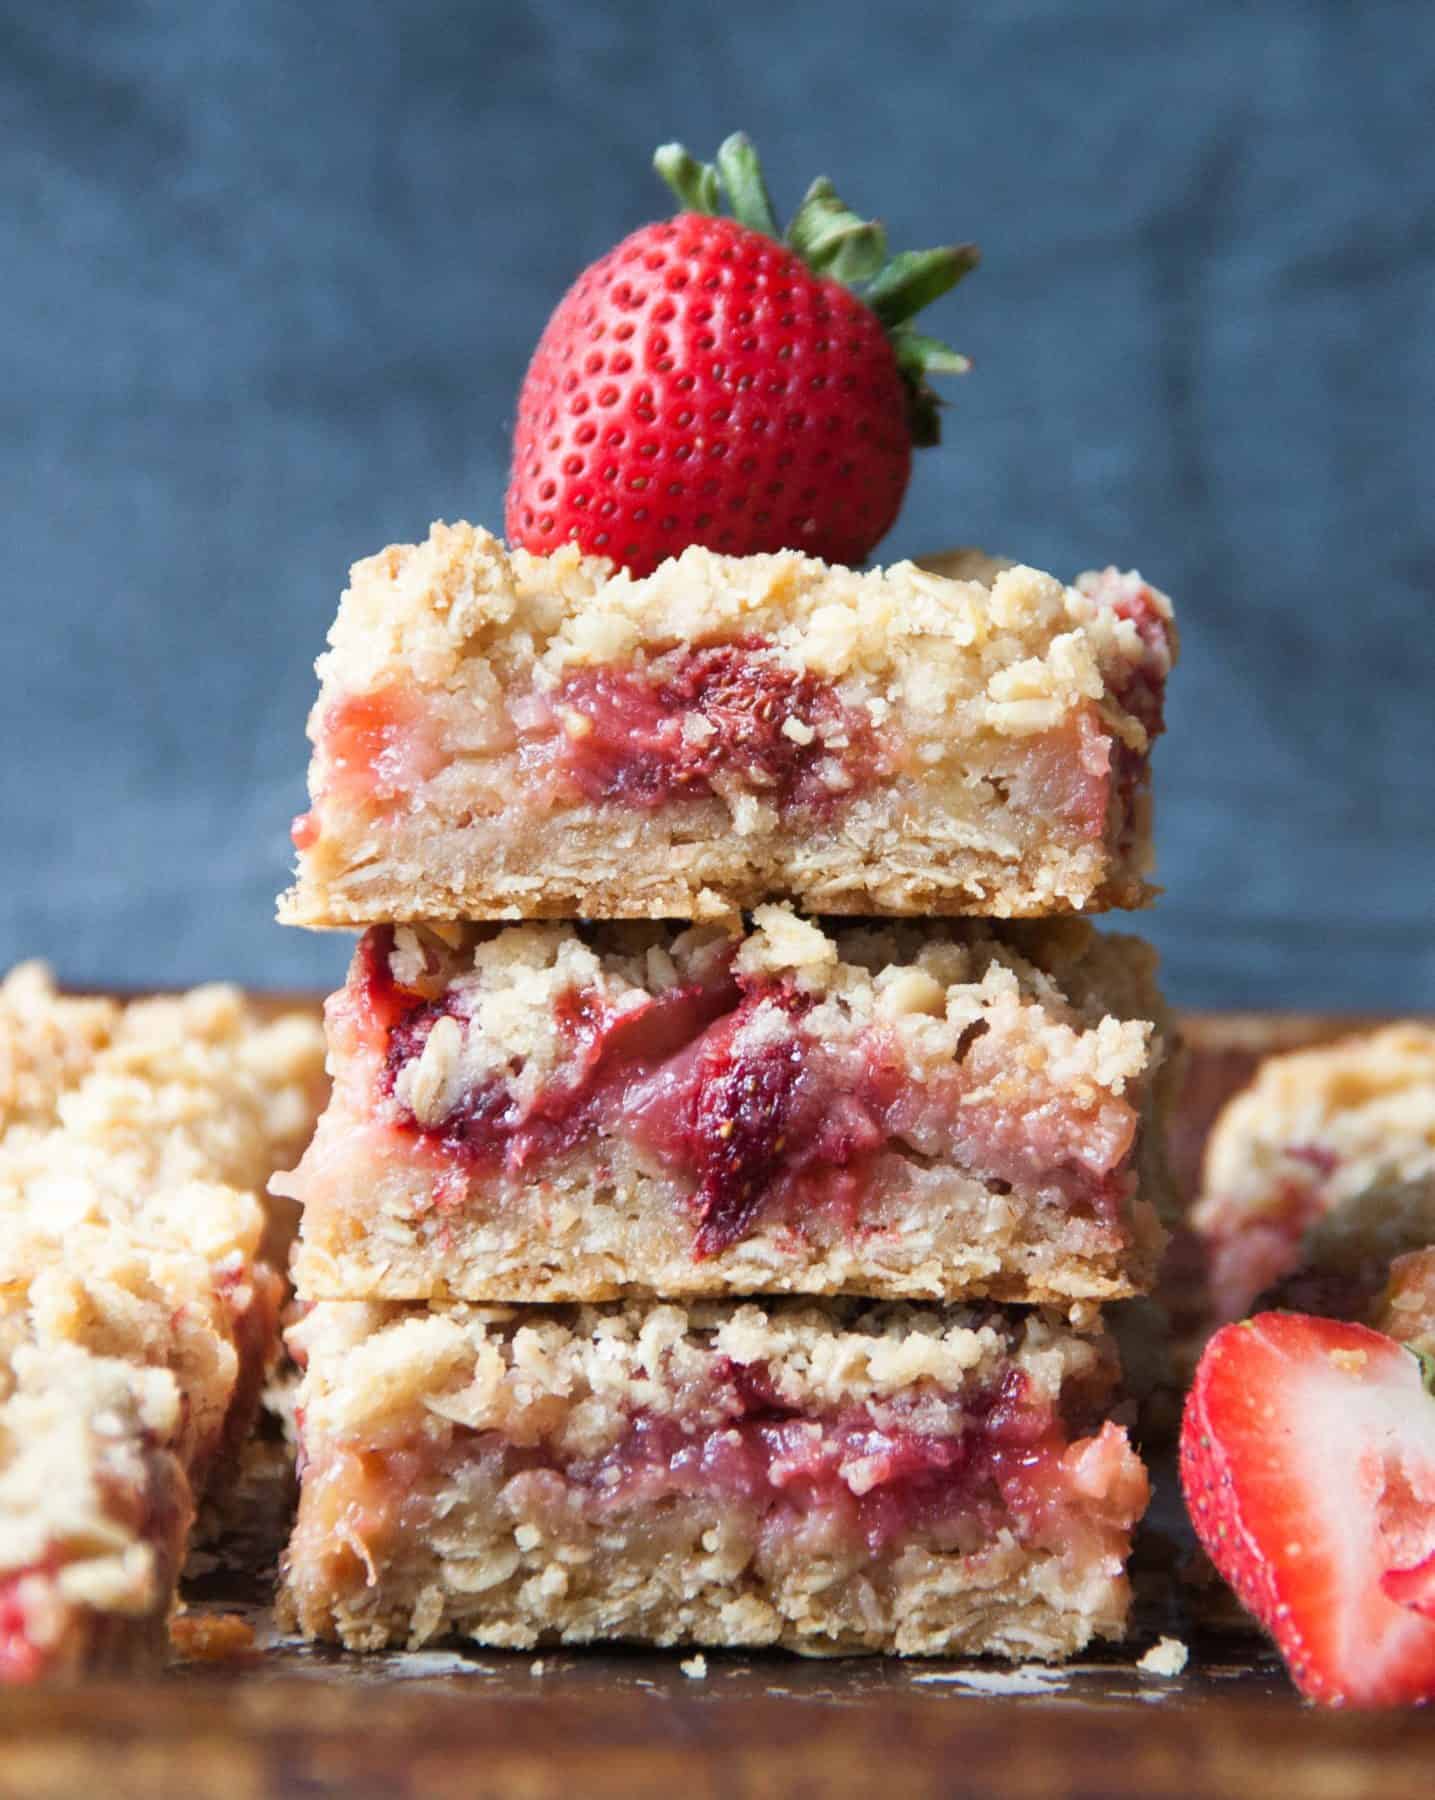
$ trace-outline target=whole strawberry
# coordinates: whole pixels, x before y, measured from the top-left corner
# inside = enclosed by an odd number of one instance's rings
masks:
[[[825,178],[814,182],[781,239],[757,158],[746,137],[726,139],[713,166],[699,163],[677,144],[659,149],[654,164],[682,203],[677,217],[639,229],[582,273],[548,322],[520,392],[505,523],[510,542],[545,553],[570,540],[641,575],[692,543],[737,556],[792,547],[833,562],[862,563],[892,524],[909,481],[912,447],[938,441],[937,401],[926,377],[966,370],[967,360],[910,327],[912,316],[975,267],[978,252],[970,244],[888,257],[882,227],[849,211]],[[717,216],[724,192],[734,216]]]

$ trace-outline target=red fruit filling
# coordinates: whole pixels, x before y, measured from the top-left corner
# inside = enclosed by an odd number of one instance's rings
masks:
[[[672,1501],[713,1497],[725,1508],[756,1517],[763,1535],[781,1538],[812,1519],[875,1556],[922,1535],[964,1550],[980,1549],[1005,1528],[1029,1546],[1081,1553],[1083,1533],[1130,1529],[1149,1495],[1144,1469],[1120,1430],[1108,1423],[1097,1436],[1073,1442],[1071,1428],[1015,1368],[986,1390],[948,1399],[949,1430],[922,1429],[942,1395],[913,1391],[880,1408],[854,1403],[825,1412],[801,1412],[781,1401],[764,1365],[719,1364],[687,1415],[634,1410],[620,1438],[599,1456],[560,1461],[549,1444],[520,1445],[495,1433],[459,1433],[443,1453],[404,1444],[389,1450],[339,1451],[330,1477],[309,1483],[310,1495],[327,1489],[343,1509],[343,1530],[327,1530],[329,1541],[382,1545],[394,1527],[421,1531],[437,1453],[445,1486],[455,1468],[500,1454],[503,1484],[561,1483],[551,1497],[566,1517],[575,1497],[598,1520],[613,1512],[655,1514]]]
[[[422,1125],[395,1095],[398,1075],[420,1053],[440,1016],[465,1017],[462,989],[432,1001],[398,986],[390,971],[391,928],[368,933],[360,953],[357,1012],[374,1025],[380,1102],[397,1129],[433,1144],[458,1166],[517,1175],[601,1132],[623,1132],[692,1187],[685,1201],[697,1220],[694,1251],[699,1258],[722,1252],[751,1232],[760,1216],[780,1206],[798,1216],[819,1205],[840,1210],[856,1231],[882,1152],[948,1161],[1002,1193],[1019,1184],[1055,1196],[1116,1230],[1135,1181],[1131,1163],[1138,1115],[1125,1101],[1028,1088],[1019,1100],[969,1098],[1000,1078],[1005,1054],[974,1029],[960,1058],[921,1083],[910,1079],[898,1048],[877,1028],[844,1045],[827,1045],[803,1025],[813,1001],[790,987],[725,975],[709,984],[691,983],[618,1010],[592,990],[569,992],[560,1002],[556,1021],[569,1050],[557,1073],[534,1094],[521,1098],[510,1077],[498,1074],[471,1088],[439,1123]]]
[[[31,1640],[26,1612],[20,1600],[20,1586],[29,1578],[51,1572],[45,1566],[33,1569],[22,1570],[0,1581],[0,1684],[29,1682],[38,1678],[45,1671],[46,1653]]]
[[[1339,1158],[1320,1145],[1296,1145],[1285,1150],[1287,1159],[1308,1166],[1311,1177],[1286,1176],[1270,1204],[1255,1214],[1238,1202],[1225,1203],[1208,1214],[1201,1227],[1207,1255],[1207,1284],[1211,1317],[1220,1324],[1246,1317],[1263,1294],[1280,1287],[1280,1304],[1292,1310],[1337,1316],[1358,1316],[1381,1285],[1381,1267],[1334,1277],[1300,1271],[1305,1235],[1328,1208],[1327,1183],[1339,1166]]]
[[[695,1429],[690,1418],[638,1410],[618,1443],[599,1458],[569,1463],[561,1470],[567,1484],[585,1489],[601,1506],[657,1506],[671,1496],[716,1492],[726,1501],[761,1510],[766,1529],[780,1529],[816,1512],[836,1522],[875,1555],[917,1533],[976,1517],[986,1537],[1009,1515],[1020,1533],[1035,1522],[1038,1508],[1032,1476],[1036,1467],[1060,1456],[1066,1440],[1049,1407],[1031,1400],[1026,1376],[1012,1369],[998,1387],[962,1399],[960,1428],[952,1432],[921,1431],[900,1422],[914,1402],[885,1408],[880,1424],[870,1406],[850,1405],[828,1413],[800,1412],[778,1400],[764,1367],[733,1365],[719,1419]]]
[[[1118,578],[1115,596],[1110,602],[1114,612],[1134,625],[1149,654],[1146,661],[1132,669],[1112,694],[1117,703],[1143,725],[1149,739],[1146,750],[1136,750],[1118,739],[1114,743],[1113,781],[1128,842],[1135,836],[1138,799],[1149,783],[1149,746],[1164,730],[1165,674],[1161,672],[1170,662],[1170,624],[1157,606],[1148,587],[1142,586],[1133,593],[1121,591],[1123,578]]]
[[[571,991],[559,999],[557,1021],[568,1050],[560,1075],[524,1104],[506,1079],[495,1077],[470,1090],[438,1126],[424,1126],[400,1107],[405,1129],[437,1141],[444,1151],[459,1160],[521,1172],[536,1161],[572,1148],[621,1106],[626,1091],[642,1075],[696,1037],[735,1000],[736,987],[726,977],[712,984],[687,983],[619,1011],[593,990]],[[395,983],[390,968],[391,928],[379,928],[364,939],[362,966],[368,1006],[385,1022],[387,1045],[379,1089],[391,1096],[399,1071],[420,1055],[436,1021],[447,1014],[463,1019],[461,996],[453,990],[437,1001],[426,1001]]]
[[[396,806],[439,769],[441,759],[430,740],[416,698],[401,687],[391,686],[360,694],[341,696],[326,709],[318,728],[317,743],[323,754],[321,788],[315,792],[315,803],[332,798],[347,806],[376,805],[382,810]],[[297,847],[304,850],[318,838],[319,828],[313,813],[299,815],[290,831]]]
[[[556,773],[588,801],[651,810],[675,800],[737,789],[754,792],[781,811],[829,809],[869,785],[881,761],[875,733],[867,716],[845,706],[829,683],[780,663],[764,640],[752,637],[729,643],[680,648],[649,663],[576,670],[565,678],[545,712],[544,741]],[[790,718],[799,737],[783,729]]]
[[[1105,835],[1112,788],[1112,761],[1113,741],[1094,705],[1087,705],[1064,725],[1033,736],[1023,742],[1020,765],[1005,780],[1011,800],[1022,810],[1063,821],[1085,840],[1100,841]]]
[[[720,1252],[745,1236],[771,1200],[789,1195],[809,1172],[840,1170],[880,1149],[888,1136],[873,1108],[874,1094],[836,1090],[811,1040],[797,1025],[811,1003],[792,990],[746,983],[742,1002],[692,1046],[633,1092],[625,1121],[635,1136],[671,1166],[693,1175],[697,1184],[692,1203],[699,1222],[694,1249],[699,1258]],[[777,1007],[794,1023],[790,1032],[762,1032],[745,1046],[738,1042],[763,1006]]]

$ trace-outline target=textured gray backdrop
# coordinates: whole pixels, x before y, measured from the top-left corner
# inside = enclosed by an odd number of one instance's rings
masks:
[[[1427,0],[914,3],[493,5],[444,0],[0,0],[0,453],[6,674],[0,959],[44,952],[74,981],[179,982],[221,973],[268,985],[333,979],[346,945],[270,923],[302,787],[310,671],[349,562],[444,515],[499,521],[511,401],[547,309],[582,264],[665,204],[646,167],[652,144],[674,134],[706,153],[738,123],[757,136],[784,204],[823,169],[906,244],[975,236],[987,265],[933,321],[979,365],[955,393],[943,449],[924,454],[891,554],[977,541],[1067,573],[1108,559],[1135,564],[1179,598],[1187,648],[1159,766],[1161,871],[1169,891],[1152,920],[1176,998],[1192,1004],[1435,1006],[1431,817],[1435,551],[1435,15]]]

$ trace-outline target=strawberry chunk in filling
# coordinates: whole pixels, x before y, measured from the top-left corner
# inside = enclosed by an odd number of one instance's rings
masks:
[[[734,642],[680,647],[651,661],[573,670],[550,696],[524,713],[526,759],[547,767],[557,786],[588,802],[651,810],[679,799],[750,793],[782,812],[828,810],[865,789],[884,766],[884,750],[868,717],[844,704],[831,684],[782,662],[763,638],[751,637]]]
[[[1117,1232],[1136,1181],[1132,1161],[1139,1115],[1128,1101],[1109,1094],[1046,1085],[1028,1069],[1013,1081],[1013,1048],[976,1021],[957,1059],[913,1077],[885,1027],[871,1025],[835,1041],[808,1025],[814,1001],[791,984],[724,971],[715,981],[683,984],[617,1008],[595,990],[568,990],[559,1001],[555,1019],[566,1054],[536,1092],[519,1093],[515,1071],[489,1075],[462,1092],[441,1118],[421,1121],[402,1099],[401,1078],[443,1016],[463,1018],[461,989],[432,1000],[398,986],[390,970],[391,930],[380,927],[365,939],[356,998],[373,1050],[375,1113],[389,1128],[435,1149],[458,1179],[438,1182],[436,1201],[460,1205],[470,1182],[533,1175],[545,1162],[603,1134],[622,1135],[673,1176],[694,1226],[693,1254],[700,1259],[726,1251],[774,1214],[795,1223],[817,1206],[833,1209],[853,1233],[863,1230],[883,1182],[902,1178],[906,1162],[949,1163],[1003,1195],[1021,1186]]]
[[[322,815],[327,804],[385,812],[397,809],[439,769],[442,760],[422,717],[417,699],[395,684],[365,693],[341,696],[325,709],[316,734],[318,765],[311,811],[297,816],[291,827],[291,838],[301,852],[312,848],[322,834]]]
[[[1046,819],[1059,821],[1083,839],[1100,843],[1105,833],[1113,796],[1113,740],[1094,705],[1083,706],[1067,723],[1024,740],[1020,765],[1006,781],[1008,793],[1022,811]]]
[[[58,1564],[57,1560],[30,1569],[20,1570],[0,1580],[0,1685],[26,1683],[37,1679],[44,1673],[49,1659],[45,1648],[36,1642],[33,1633],[29,1608],[24,1601],[26,1584],[50,1581]]]

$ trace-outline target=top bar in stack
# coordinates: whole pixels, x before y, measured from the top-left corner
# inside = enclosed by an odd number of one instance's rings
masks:
[[[1108,570],[1069,586],[1029,568],[976,563],[981,579],[952,580],[907,563],[863,574],[791,553],[730,559],[693,547],[640,581],[571,549],[536,558],[468,525],[435,525],[423,546],[392,547],[355,566],[320,668],[322,690],[312,715],[311,810],[297,821],[298,882],[280,904],[284,922],[313,926],[491,918],[715,918],[781,898],[811,912],[1022,917],[1143,905],[1149,897],[1148,759],[1175,645],[1169,601],[1135,576]]]

